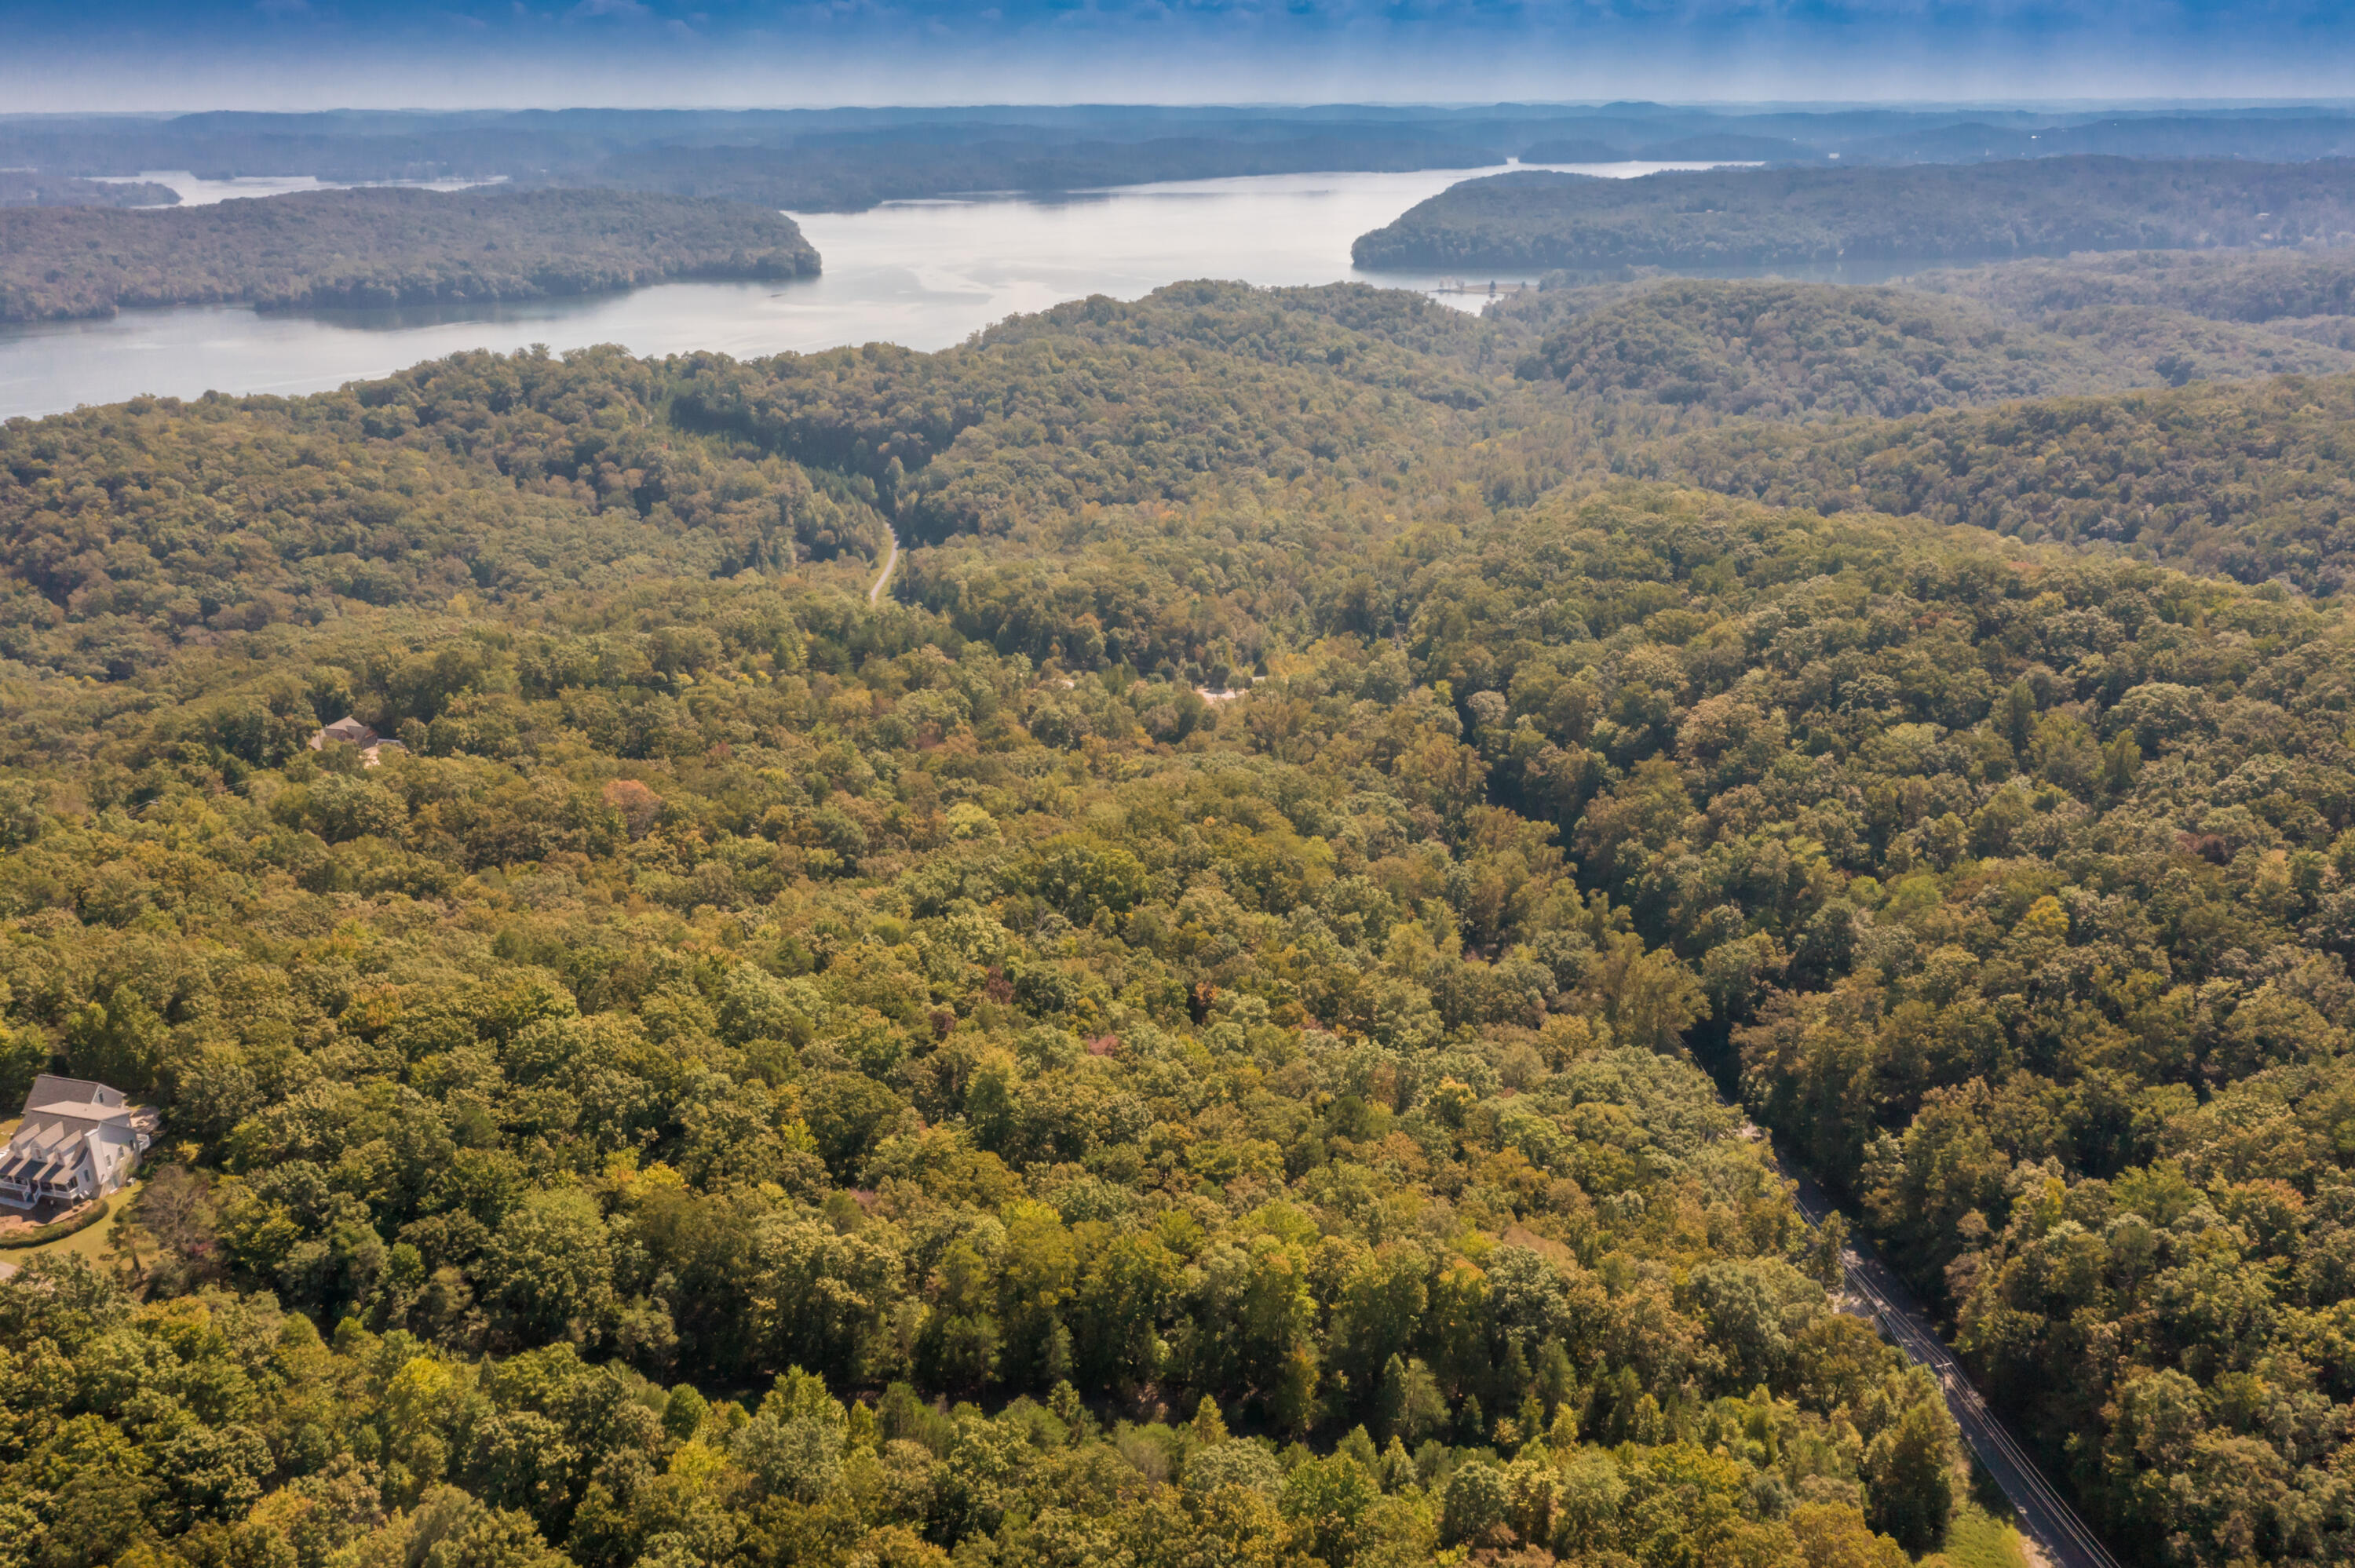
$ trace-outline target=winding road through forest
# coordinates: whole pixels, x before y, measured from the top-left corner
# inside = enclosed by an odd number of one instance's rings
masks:
[[[895,532],[887,523],[886,529],[889,545],[887,556],[880,571],[869,590],[870,605],[879,604],[896,567],[900,547]]]
[[[1869,1243],[1860,1242],[1842,1252],[1846,1287],[1865,1305],[1883,1334],[1913,1361],[1929,1369],[1938,1380],[1949,1410],[1966,1442],[1993,1478],[2018,1515],[2018,1524],[2057,1568],[2123,1568],[2118,1561],[2044,1476],[2032,1457],[1989,1407],[1957,1359],[1937,1336],[1927,1314],[1907,1287],[1872,1253]],[[1811,1224],[1820,1225],[1838,1209],[1822,1189],[1770,1145],[1775,1163],[1796,1186],[1795,1202]]]

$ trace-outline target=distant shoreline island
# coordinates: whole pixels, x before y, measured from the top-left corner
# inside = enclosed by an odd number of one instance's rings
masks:
[[[1001,189],[1046,194],[1167,181],[1288,173],[1392,172],[1534,164],[1734,162],[1816,168],[2007,162],[2101,154],[2145,159],[2216,158],[2277,164],[2355,155],[2355,116],[2336,106],[2260,108],[2187,100],[2165,108],[1897,107],[1886,103],[1747,108],[1624,101],[1603,104],[1179,106],[1148,104],[890,106],[818,110],[637,110],[207,111],[151,118],[100,114],[0,118],[0,167],[81,179],[185,169],[204,179],[307,176],[333,185],[497,179],[538,188],[620,188],[745,200],[795,212],[854,213],[889,201]]]
[[[261,310],[344,309],[510,302],[610,292],[673,281],[770,281],[817,275],[821,260],[791,218],[771,209],[709,198],[603,190],[464,191],[374,188],[300,193],[184,208],[0,207],[0,323],[101,318],[126,308],[244,303]]]

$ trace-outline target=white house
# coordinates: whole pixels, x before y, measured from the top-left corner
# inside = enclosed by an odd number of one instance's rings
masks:
[[[93,1082],[45,1075],[37,1075],[25,1105],[22,1122],[0,1156],[0,1205],[27,1210],[46,1204],[68,1206],[120,1190],[135,1171],[150,1139],[133,1126],[133,1113],[119,1090]]]

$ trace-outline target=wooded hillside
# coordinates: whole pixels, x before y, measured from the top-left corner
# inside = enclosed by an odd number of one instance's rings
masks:
[[[1891,417],[2062,394],[2119,390],[2191,379],[2355,369],[2347,351],[2281,333],[2205,320],[2158,304],[2122,305],[2040,321],[1964,298],[1943,297],[1910,288],[1672,281],[1643,285],[1543,291],[1509,302],[1505,319],[1539,327],[1561,319],[1517,366],[1522,376],[1558,382],[1573,398],[1657,404],[1718,416],[1784,420],[1865,414]]]
[[[1515,378],[1512,330],[1395,293],[1197,286],[1061,307],[934,356],[879,348],[767,360],[467,355],[320,397],[137,401],[0,430],[0,511],[14,545],[0,711],[0,1095],[53,1062],[161,1105],[165,1130],[108,1252],[0,1281],[0,1539],[40,1564],[822,1563],[1424,1564],[1456,1548],[1604,1568],[1935,1562],[1969,1496],[1938,1389],[1827,1298],[1843,1231],[1803,1223],[1745,1117],[1830,1183],[1953,1326],[1966,1358],[2125,1557],[2196,1568],[2339,1563],[2355,1550],[2350,1434],[2355,763],[2345,746],[2355,654],[2338,603],[1946,524],[1588,476],[1622,439],[1565,387]],[[2291,380],[2114,399],[2157,453],[2236,398],[2235,461],[2330,475],[2346,383]],[[346,712],[405,743],[377,768],[307,736]],[[866,602],[879,518],[910,546],[894,600]]]
[[[2344,244],[2355,237],[2355,161],[2335,159],[2294,164],[2082,156],[1977,165],[1735,170],[1658,174],[1624,180],[1555,172],[1518,171],[1461,183],[1355,241],[1352,259],[1364,269],[1606,271],[1636,264],[1694,270],[1999,260],[2096,250]]]
[[[1759,427],[1692,438],[1625,461],[1629,471],[1678,475],[1716,490],[1830,511],[1859,507],[1966,522],[2024,538],[2122,544],[2254,582],[2282,576],[2312,592],[2339,592],[2355,567],[2347,420],[2355,414],[2355,380],[2291,377],[2091,399],[2059,399],[1899,423],[1868,424],[1810,434]]]

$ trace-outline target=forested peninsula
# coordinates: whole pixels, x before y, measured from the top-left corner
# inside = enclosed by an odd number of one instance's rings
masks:
[[[1975,1562],[1988,1539],[1936,1386],[1828,1298],[1843,1232],[1802,1219],[1746,1116],[1838,1193],[1952,1329],[1965,1361],[2124,1558],[2188,1568],[2341,1563],[2355,1552],[2355,1185],[2348,1175],[2355,1017],[2355,639],[2339,602],[2183,569],[2260,517],[2084,551],[2039,518],[1997,533],[1847,503],[1836,515],[1608,471],[1750,430],[1848,440],[1841,422],[1789,423],[1522,375],[1533,331],[1381,291],[1190,285],[1020,318],[937,355],[878,346],[773,359],[469,354],[309,398],[149,399],[0,427],[0,1095],[51,1066],[120,1085],[165,1116],[145,1180],[101,1243],[29,1249],[0,1287],[0,1538],[28,1564],[1422,1564],[1455,1549],[1597,1568]],[[2327,430],[2355,381],[2296,377],[1935,416],[2029,423],[2099,407],[2138,470],[2216,461],[2186,399],[2231,399],[2313,494],[2348,470]],[[1727,355],[1785,363],[1780,312],[1702,301]],[[366,758],[312,733],[347,714],[402,745]],[[865,599],[886,524],[908,547],[890,600]]]
[[[1605,271],[1643,265],[1691,269],[2004,260],[2083,251],[2343,244],[2355,237],[2355,160],[2269,164],[2222,160],[2073,156],[2009,163],[1879,168],[1784,168],[1666,173],[1623,180],[1558,172],[1519,171],[1462,183],[1355,241],[1352,259],[1362,268]]]
[[[149,181],[122,179],[92,180],[61,176],[16,169],[0,170],[0,208],[26,207],[140,207],[176,206],[180,197],[170,187]]]
[[[125,307],[236,302],[269,309],[372,307],[530,299],[616,290],[677,279],[787,279],[816,273],[820,260],[790,219],[772,210],[712,200],[613,191],[430,191],[382,188],[296,194],[161,211],[0,207],[0,322],[103,316]]]

